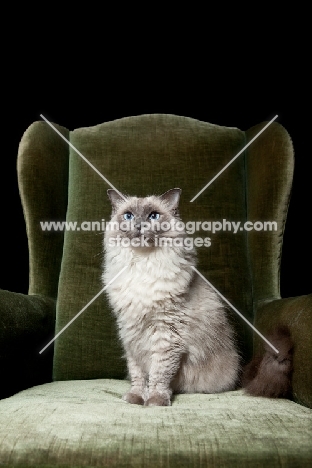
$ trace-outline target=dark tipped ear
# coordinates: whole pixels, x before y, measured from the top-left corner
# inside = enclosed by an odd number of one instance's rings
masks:
[[[182,190],[179,188],[175,188],[169,190],[160,196],[161,200],[166,202],[171,210],[176,210],[178,209],[181,192]]]
[[[121,193],[114,189],[108,189],[107,192],[109,199],[110,199],[113,210],[115,211],[118,204],[119,204],[125,200],[125,198]]]

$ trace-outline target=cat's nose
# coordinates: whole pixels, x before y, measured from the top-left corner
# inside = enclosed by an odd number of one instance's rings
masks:
[[[149,223],[144,220],[145,219],[137,218],[134,223],[135,230],[136,228],[139,233],[142,233],[149,229],[150,227]]]

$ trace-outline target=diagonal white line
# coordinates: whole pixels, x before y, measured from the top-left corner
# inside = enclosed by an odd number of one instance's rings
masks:
[[[60,331],[39,353],[40,354],[48,348],[76,319],[106,290],[109,285],[113,283],[127,267],[127,264],[101,291],[96,294],[90,302],[81,309],[79,313],[64,326]],[[210,283],[195,267],[194,267],[192,267],[195,272],[229,305],[263,340],[277,353],[280,353],[245,317]],[[125,200],[126,199],[108,180],[78,151],[70,141],[65,138],[41,113],[40,117],[66,142],[97,174]],[[197,194],[190,202],[192,202],[228,167],[270,124],[279,116],[277,115],[243,148],[243,149]]]
[[[86,157],[68,140],[62,134],[58,129],[41,114],[39,115],[63,140],[67,142],[70,147],[91,167],[109,186],[118,192],[119,195],[125,200],[127,199],[110,183],[108,179],[104,177],[96,167],[90,163]]]
[[[255,137],[253,137],[247,145],[241,150],[237,154],[230,162],[225,165],[221,171],[214,176],[206,186],[197,193],[197,195],[189,202],[192,202],[202,193],[219,177],[221,173],[229,167],[245,150],[248,146],[250,146],[253,141],[279,116],[277,114],[269,123],[265,125],[261,131],[257,133]]]
[[[279,353],[278,349],[273,346],[253,325],[229,302],[209,281],[193,266],[191,267],[210,287],[227,303],[244,321],[267,343],[278,355]]]
[[[128,266],[127,264],[112,280],[110,280],[108,284],[99,292],[93,298],[93,299],[78,312],[61,330],[39,353],[40,354],[48,348],[72,323],[90,306],[107,288],[107,287],[115,281]]]

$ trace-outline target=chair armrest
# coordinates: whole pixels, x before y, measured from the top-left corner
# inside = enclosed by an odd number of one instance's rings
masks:
[[[255,326],[261,333],[265,335],[279,324],[288,326],[291,332],[292,338],[294,345],[292,387],[293,396],[295,401],[310,408],[312,407],[312,294],[302,296],[284,299],[279,299],[259,305],[256,313]],[[263,342],[256,336],[254,346],[254,353],[257,354],[263,349]]]
[[[54,335],[55,323],[55,301],[50,298],[37,295],[26,295],[0,290],[0,369],[1,375],[0,398],[6,398],[21,390],[32,386],[52,381],[52,373],[53,346],[49,347],[44,353],[39,354],[40,350],[49,342]]]

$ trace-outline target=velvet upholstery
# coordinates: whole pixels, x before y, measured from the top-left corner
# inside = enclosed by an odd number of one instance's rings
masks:
[[[140,196],[156,193],[160,194],[176,186],[182,188],[181,215],[184,221],[194,220],[199,221],[224,219],[247,220],[244,172],[245,162],[243,157],[239,159],[194,203],[189,202],[204,185],[237,153],[245,146],[245,135],[240,130],[221,127],[187,118],[168,115],[152,115],[121,119],[94,127],[78,129],[70,133],[70,141],[108,180],[122,192]],[[94,378],[123,377],[125,373],[113,318],[104,295],[95,301],[81,317],[57,339],[55,345],[54,380]],[[58,294],[56,332],[60,331],[102,288],[100,275],[103,259],[102,232],[80,231],[65,232],[63,257]],[[249,272],[246,233],[219,232],[211,237],[211,247],[199,249],[199,269],[248,319],[252,320],[252,291]],[[95,171],[70,148],[69,189],[67,221],[76,221],[80,224],[85,220],[109,220],[111,208],[106,192],[109,187]],[[237,321],[244,346],[251,344],[252,333],[242,324]],[[210,237],[212,233],[200,231],[196,235]]]
[[[26,390],[2,402],[0,409],[0,454],[1,466],[46,467],[137,467],[144,468],[174,467],[186,468],[193,467],[268,468],[292,467],[309,468],[311,460],[311,410],[288,400],[277,400],[249,397],[238,391],[209,395],[177,395],[171,407],[144,407],[125,403],[121,398],[129,383],[118,379],[96,380],[54,382]]]
[[[109,220],[110,208],[106,192],[109,185],[46,122],[36,122],[27,129],[21,140],[18,157],[18,177],[28,236],[30,263],[30,283],[28,296],[0,290],[0,319],[4,326],[0,331],[0,361],[4,374],[0,397],[9,397],[0,402],[0,466],[65,467],[96,466],[231,466],[250,467],[267,465],[274,467],[310,466],[312,460],[311,441],[312,420],[311,337],[312,295],[280,299],[279,273],[283,234],[290,196],[294,164],[292,141],[286,130],[279,124],[273,122],[195,202],[189,202],[264,126],[264,122],[246,131],[223,127],[181,116],[154,114],[126,118],[72,131],[53,124],[89,162],[121,192],[143,196],[177,187],[182,188],[181,213],[183,221],[277,221],[277,231],[197,232],[193,236],[211,237],[211,247],[200,247],[198,268],[264,335],[277,323],[288,324],[294,340],[293,401],[249,397],[241,390],[214,395],[178,395],[170,408],[147,408],[127,404],[120,399],[127,387],[125,366],[114,320],[105,295],[98,297],[55,341],[52,373],[53,344],[40,355],[39,350],[74,317],[102,288],[100,278],[103,261],[103,231],[90,231],[84,222]],[[253,352],[262,352],[263,343],[233,311],[233,315],[242,354],[248,360]],[[78,222],[79,230],[62,232],[42,231],[40,221]]]
[[[272,329],[279,323],[287,324],[290,329],[295,344],[294,355],[294,370],[292,376],[292,383],[294,399],[301,404],[312,408],[312,371],[311,367],[312,347],[312,294],[298,297],[274,300],[263,303],[258,309],[255,321],[255,325],[265,333]],[[255,340],[255,353],[261,353],[263,346],[263,342],[256,337]]]
[[[55,300],[44,296],[34,295],[26,295],[0,290],[0,369],[1,375],[0,382],[0,399],[8,397],[21,390],[32,386],[51,381],[51,371],[53,355],[53,345],[45,355],[40,356],[39,352],[45,344],[53,338],[55,325]]]
[[[56,221],[64,219],[66,215],[67,205],[68,179],[68,144],[63,140],[44,122],[35,122],[25,132],[21,140],[19,147],[17,165],[19,186],[25,218],[29,245],[30,274],[29,294],[40,294],[57,299],[58,283],[63,250],[63,232],[43,231],[39,222],[47,220]],[[69,131],[63,127],[55,125],[58,130],[68,139]]]

